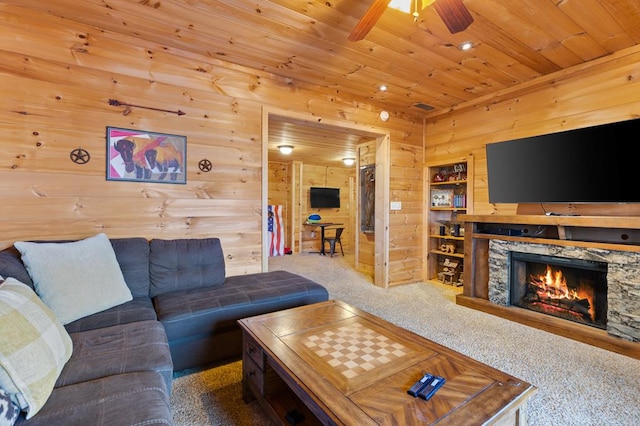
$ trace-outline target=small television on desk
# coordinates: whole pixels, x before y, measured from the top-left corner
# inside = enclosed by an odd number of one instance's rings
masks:
[[[312,187],[310,189],[310,204],[311,208],[340,208],[340,188]]]

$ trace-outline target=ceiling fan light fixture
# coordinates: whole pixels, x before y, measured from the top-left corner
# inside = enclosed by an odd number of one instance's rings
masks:
[[[388,5],[388,7],[398,10],[404,13],[411,13],[411,10],[412,4],[414,0],[392,0]]]
[[[415,21],[417,21],[421,10],[428,6],[433,5],[437,13],[445,24],[449,31],[453,34],[463,31],[473,22],[474,18],[461,0],[373,0],[373,2],[348,36],[348,40],[355,42],[364,39],[380,18],[384,13],[386,9],[390,7],[413,15]]]
[[[345,165],[346,166],[353,166],[351,165],[355,164],[355,158],[351,157],[345,157],[347,158],[343,158],[343,162]]]
[[[287,155],[291,154],[294,148],[293,146],[289,145],[279,145],[278,148],[281,153],[285,155]]]
[[[415,17],[419,14],[419,11],[425,8],[435,2],[437,0],[392,0],[388,5],[388,7],[398,10],[404,13],[411,14]]]
[[[469,10],[467,9],[462,0],[439,0],[434,3],[434,8],[445,24],[449,31],[453,34],[466,30],[471,23],[473,23],[474,19]]]

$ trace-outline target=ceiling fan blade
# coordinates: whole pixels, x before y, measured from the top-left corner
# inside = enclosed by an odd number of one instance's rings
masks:
[[[467,9],[462,0],[436,0],[433,5],[436,11],[452,34],[463,31],[471,24],[474,20],[469,10]]]
[[[358,41],[363,39],[373,27],[384,12],[386,10],[390,0],[375,0],[373,4],[369,8],[364,15],[351,32],[347,38],[351,41]]]

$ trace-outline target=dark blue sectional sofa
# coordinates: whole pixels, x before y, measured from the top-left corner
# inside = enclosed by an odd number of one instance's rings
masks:
[[[136,238],[110,239],[133,300],[64,325],[73,341],[73,353],[63,369],[47,402],[37,414],[27,421],[22,413],[16,424],[37,425],[172,425],[172,415],[169,399],[174,371],[205,366],[241,358],[241,333],[236,320],[246,317],[327,300],[328,292],[324,287],[303,277],[283,271],[226,277],[223,251],[218,238],[168,240]],[[34,286],[14,247],[0,251],[0,276],[13,277],[26,284]]]

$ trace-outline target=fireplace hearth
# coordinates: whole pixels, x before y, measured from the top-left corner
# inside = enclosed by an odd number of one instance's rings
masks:
[[[634,295],[640,290],[640,252],[626,252],[575,246],[559,246],[548,244],[531,243],[527,241],[506,241],[495,238],[489,241],[487,255],[488,265],[488,301],[494,304],[517,309],[508,311],[514,313],[518,311],[532,314],[523,316],[530,322],[531,315],[540,319],[537,324],[548,324],[549,328],[568,337],[581,333],[591,336],[603,330],[609,335],[635,342],[640,342],[640,321],[636,320],[640,307],[640,298]],[[595,268],[596,272],[605,276],[606,286],[593,290],[605,293],[597,297],[594,306],[596,316],[587,322],[570,321],[526,308],[514,305],[518,297],[511,294],[510,278],[512,269],[518,269],[517,265],[512,268],[510,258],[513,253],[543,257],[533,258],[542,261],[544,269],[533,275],[546,274],[547,259],[552,266],[558,263],[562,266],[568,266],[562,258],[577,262],[587,270]],[[568,283],[574,280],[571,276],[572,270],[567,270],[562,273]],[[598,271],[601,265],[606,265],[606,271]],[[586,329],[578,333],[577,329]],[[606,308],[600,307],[606,303]]]
[[[469,268],[465,268],[464,287],[463,293],[456,296],[456,302],[460,305],[479,310],[575,340],[640,359],[640,246],[637,242],[626,244],[628,237],[627,231],[640,232],[640,212],[632,218],[590,217],[553,217],[533,215],[462,215],[458,218],[465,221],[465,259],[470,258]],[[545,311],[561,311],[573,317],[572,320],[514,305],[518,297],[511,294],[510,281],[511,270],[519,266],[511,266],[510,252],[551,256],[552,263],[544,257],[539,271],[519,272],[530,279],[535,294],[541,282],[556,276],[556,257],[587,261],[587,270],[594,266],[597,273],[606,276],[606,309],[598,307],[605,304],[604,298],[597,298],[599,290],[594,283],[595,298],[592,304],[590,296],[578,295],[574,301],[553,301],[551,296],[574,294],[585,284],[573,284],[572,271],[562,270],[560,282],[566,281],[567,291],[559,284],[549,292],[542,291],[549,301]],[[524,230],[520,235],[504,235],[495,231],[504,228]],[[618,239],[600,237],[600,230],[618,234]],[[586,305],[590,308],[571,309],[572,305]],[[576,316],[572,311],[589,311],[588,316],[583,313]],[[606,263],[606,271],[598,269]],[[536,300],[532,293],[529,301]],[[554,303],[562,309],[555,309]],[[562,260],[560,266],[566,266]]]
[[[534,311],[602,329],[606,329],[607,323],[607,263],[603,262],[538,254],[525,253],[510,251],[508,257],[509,273],[509,304]]]

